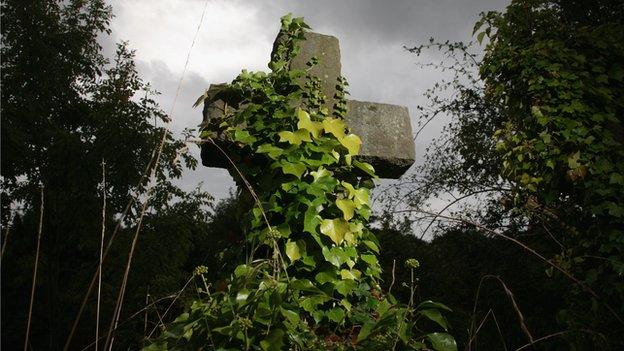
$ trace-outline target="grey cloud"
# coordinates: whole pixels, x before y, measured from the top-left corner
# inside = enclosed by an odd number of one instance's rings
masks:
[[[403,45],[411,46],[424,42],[431,36],[441,39],[470,41],[473,24],[479,12],[504,9],[509,0],[451,0],[427,1],[391,0],[380,1],[366,0],[339,0],[295,1],[277,0],[247,1],[237,0],[230,3],[253,8],[259,21],[266,29],[253,35],[267,48],[266,57],[255,67],[267,67],[271,43],[279,27],[279,18],[284,14],[290,12],[297,16],[304,16],[314,31],[334,35],[339,38],[341,46],[343,73],[349,80],[352,98],[405,105],[410,109],[414,123],[416,118],[416,106],[426,102],[421,94],[443,76],[439,71],[418,68],[415,61],[439,61],[440,57],[435,54],[418,58],[402,49]],[[174,132],[178,133],[185,127],[196,127],[201,119],[201,111],[190,108],[192,104],[210,83],[229,81],[240,71],[208,70],[204,72],[188,72],[184,82],[174,115]],[[166,112],[170,108],[178,81],[180,72],[172,72],[164,61],[139,61],[138,68],[145,80],[151,82],[154,88],[164,93],[157,99]],[[233,183],[226,171],[199,166],[199,170],[186,172],[181,182],[185,188],[192,188],[200,181],[204,181],[204,188],[219,198],[226,197]],[[428,127],[417,141],[417,162],[422,162],[422,151],[432,138],[438,136],[445,121],[441,119]],[[115,42],[124,37],[124,33],[117,33],[113,27],[113,35],[100,41],[109,53]],[[216,43],[201,42],[197,45],[237,46],[242,44],[226,41]],[[198,147],[191,147],[193,154],[199,157]],[[221,62],[211,62],[216,67],[226,66]],[[204,21],[211,21],[209,12]]]

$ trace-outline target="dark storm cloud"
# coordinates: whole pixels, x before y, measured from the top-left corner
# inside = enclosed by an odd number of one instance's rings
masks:
[[[268,24],[274,21],[286,12],[291,12],[297,16],[305,16],[307,22],[316,28],[332,29],[342,34],[349,34],[357,37],[386,42],[397,42],[408,45],[411,41],[421,41],[433,36],[440,38],[455,40],[459,39],[464,40],[470,32],[479,12],[502,9],[509,2],[505,0],[429,0],[423,1],[411,0],[387,0],[383,1],[363,0],[341,0],[291,1],[256,1],[253,6],[258,6],[260,14]]]

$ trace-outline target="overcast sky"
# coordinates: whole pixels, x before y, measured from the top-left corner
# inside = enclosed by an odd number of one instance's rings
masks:
[[[190,108],[194,101],[212,83],[229,82],[243,69],[268,71],[267,65],[273,41],[279,29],[279,18],[289,12],[296,16],[303,16],[314,31],[335,36],[339,39],[342,59],[342,73],[349,80],[351,99],[406,105],[412,112],[413,127],[415,123],[414,107],[425,102],[421,94],[441,77],[439,72],[419,68],[415,62],[440,59],[434,55],[419,58],[405,51],[402,46],[414,46],[431,38],[470,41],[473,25],[480,11],[503,10],[508,0],[342,0],[327,1],[323,0],[296,1],[274,0],[209,0],[199,35],[192,52],[189,65],[173,115],[173,129],[176,134],[185,128],[195,128],[201,121],[201,110]],[[141,76],[162,94],[157,99],[164,111],[170,111],[178,81],[183,71],[184,63],[204,7],[205,0],[112,0],[114,17],[111,25],[112,35],[101,39],[106,54],[114,53],[114,43],[124,40],[136,51],[136,60]],[[223,198],[234,185],[227,171],[200,166],[197,170],[186,172],[180,183],[188,190],[203,180],[203,188],[218,198]],[[441,126],[438,122],[430,126],[416,141],[417,155],[421,156],[425,146],[440,130]],[[198,147],[191,147],[193,154],[199,158]]]

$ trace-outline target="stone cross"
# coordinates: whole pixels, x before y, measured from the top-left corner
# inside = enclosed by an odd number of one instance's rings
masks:
[[[357,158],[373,165],[379,177],[398,179],[415,162],[415,149],[409,115],[407,107],[387,104],[348,100],[345,121],[350,130],[361,138],[362,142],[360,153]],[[336,90],[337,79],[341,74],[340,52],[338,39],[331,36],[308,32],[305,39],[300,44],[300,51],[291,63],[291,69],[308,69],[306,63],[315,55],[320,62],[309,71],[321,80],[323,90],[330,105]],[[210,144],[203,144],[201,155],[203,165],[209,167],[229,168],[229,165]],[[227,98],[214,100],[210,97],[204,107],[204,120],[222,117],[224,108]],[[208,91],[208,96],[215,95],[224,86],[221,84],[211,85]]]

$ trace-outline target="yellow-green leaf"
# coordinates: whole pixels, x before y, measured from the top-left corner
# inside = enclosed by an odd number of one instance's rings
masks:
[[[337,207],[343,212],[343,218],[347,221],[349,221],[353,217],[356,206],[352,200],[348,199],[337,199],[336,202]]]
[[[369,199],[369,190],[365,188],[359,188],[353,192],[353,199],[355,204],[358,209],[362,207],[364,205],[368,205]]]
[[[337,151],[333,150],[332,149],[331,153],[334,158],[339,161],[340,159],[340,155]]]
[[[361,139],[356,135],[354,134],[350,134],[341,139],[339,138],[340,143],[348,149],[349,155],[354,156],[358,154],[362,143]]]
[[[345,136],[345,129],[346,125],[342,120],[333,118],[325,118],[322,122],[325,131],[332,134],[339,140],[343,139]]]
[[[344,239],[347,244],[351,245],[355,245],[356,243],[356,235],[352,232],[347,232],[345,235]]]
[[[331,174],[333,173],[329,171],[322,167],[320,167],[317,171],[313,171],[309,173],[314,177],[314,182],[318,181],[320,178],[333,175]]]
[[[294,132],[286,131],[279,132],[278,134],[280,137],[280,142],[287,142],[293,145],[299,146],[303,141],[309,142],[311,141],[310,134],[306,129],[300,129]]]
[[[354,222],[356,223],[350,222],[349,225],[349,231],[355,235],[360,235],[362,232],[364,228],[363,224],[360,222]]]
[[[301,178],[302,174],[306,171],[306,166],[302,163],[295,163],[285,162],[281,164],[282,172],[285,174],[291,174],[297,177],[297,178]]]
[[[343,280],[348,279],[355,280],[360,278],[361,277],[361,273],[359,270],[355,269],[348,270],[346,269],[342,269],[340,273],[341,273],[341,277]]]
[[[306,130],[311,133],[314,138],[318,138],[321,134],[323,130],[323,124],[320,122],[312,121],[309,114],[305,111],[301,109],[298,109],[298,120],[297,127]]]
[[[270,158],[275,159],[276,159],[282,154],[284,150],[280,148],[270,144],[265,143],[259,146],[258,147],[256,151],[258,153],[264,153],[268,154]]]
[[[347,197],[354,200],[355,206],[359,209],[364,205],[368,205],[369,199],[369,189],[363,188],[355,189],[352,184],[349,183],[342,180],[341,184],[345,188],[347,192]]]
[[[294,133],[290,131],[284,131],[277,133],[280,137],[280,142],[287,142],[294,145],[300,145],[302,141],[300,137]]]
[[[354,195],[355,189],[352,184],[349,183],[345,181],[342,181],[341,183],[345,189],[346,189],[348,194],[348,198],[353,199]]]
[[[373,177],[377,178],[377,177],[375,173],[374,167],[368,163],[364,162],[361,162],[357,160],[354,160],[353,164],[360,169]]]
[[[321,222],[320,231],[325,235],[329,236],[334,243],[339,244],[344,240],[345,235],[349,230],[349,226],[347,222],[341,218],[334,219],[325,219]]]
[[[350,166],[352,162],[352,156],[349,154],[345,155],[344,154],[345,163]]]
[[[285,248],[286,254],[292,262],[296,261],[302,257],[301,246],[299,242],[288,241],[285,245]]]
[[[293,133],[302,141],[309,142],[311,142],[312,141],[310,137],[310,132],[305,129],[298,129],[298,130]]]

